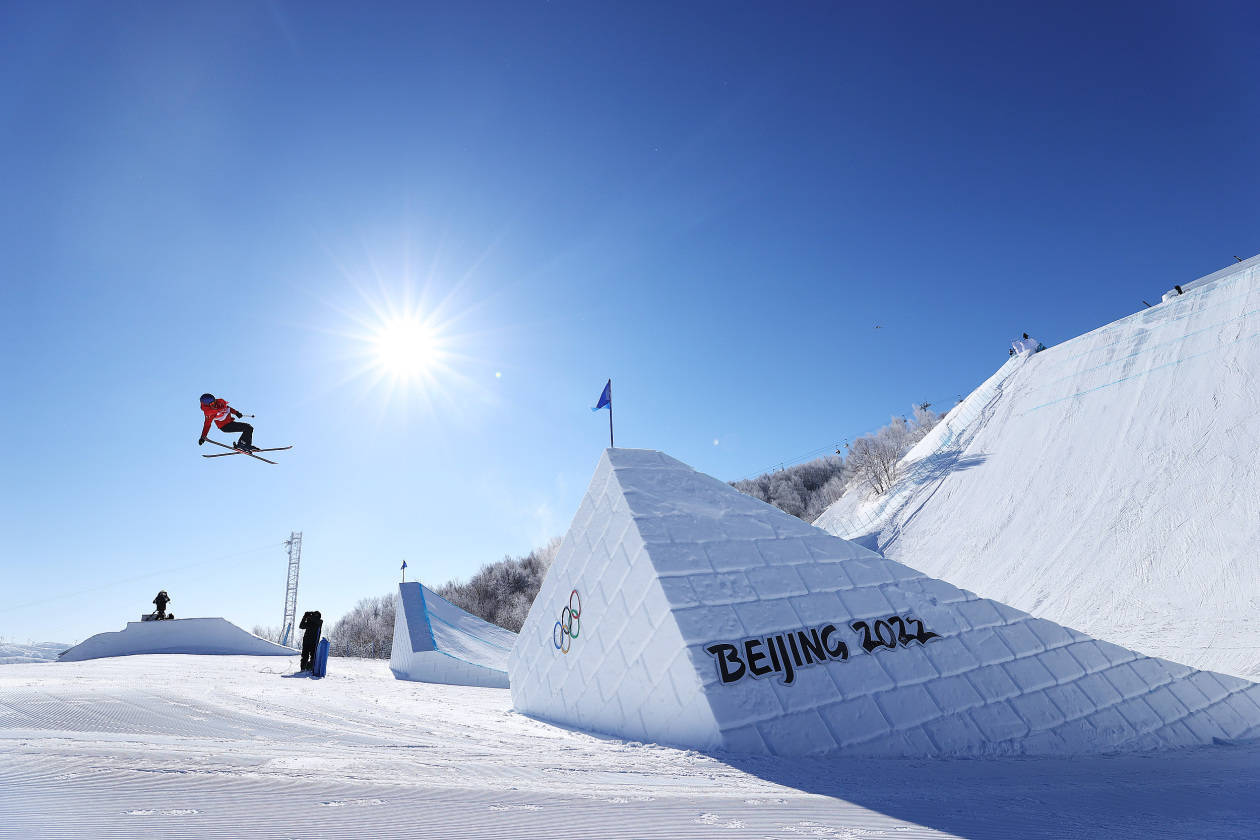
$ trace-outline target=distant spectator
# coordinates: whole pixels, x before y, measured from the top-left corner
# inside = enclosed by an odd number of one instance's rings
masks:
[[[165,590],[161,590],[157,595],[153,601],[156,607],[156,615],[157,619],[161,620],[166,618],[166,606],[172,600]]]

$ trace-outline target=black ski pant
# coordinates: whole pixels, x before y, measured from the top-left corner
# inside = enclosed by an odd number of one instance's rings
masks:
[[[253,429],[252,425],[235,421],[231,421],[219,427],[222,432],[230,434],[240,432],[240,442],[248,445],[252,445],[252,439]]]
[[[300,661],[300,670],[304,671],[312,669],[314,659],[319,641],[319,635],[317,631],[315,634],[308,633],[304,635]]]

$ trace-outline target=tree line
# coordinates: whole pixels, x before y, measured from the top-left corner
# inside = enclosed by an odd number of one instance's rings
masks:
[[[439,596],[470,613],[513,632],[519,632],[560,545],[560,537],[555,537],[544,546],[517,557],[506,555],[502,560],[484,566],[466,582],[452,581],[432,590]],[[388,659],[392,648],[397,595],[392,592],[382,596],[364,598],[334,625],[330,634],[330,655]]]
[[[943,416],[931,410],[930,403],[915,405],[911,418],[893,416],[887,425],[872,433],[860,437],[835,454],[754,477],[729,483],[741,492],[770,504],[811,524],[829,506],[844,495],[855,492],[878,496],[889,490],[899,477],[899,465],[903,456],[937,424]]]

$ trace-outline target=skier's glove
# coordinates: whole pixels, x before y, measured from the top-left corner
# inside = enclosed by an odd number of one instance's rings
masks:
[[[198,443],[199,446],[204,444],[205,443],[207,438],[203,436],[199,438]]]
[[[242,413],[238,411],[233,409],[232,411],[231,409],[232,414],[237,418],[241,418],[243,415]]]

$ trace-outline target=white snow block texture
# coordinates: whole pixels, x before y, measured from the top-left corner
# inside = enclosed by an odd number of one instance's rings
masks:
[[[776,755],[933,756],[993,754],[1067,754],[1167,748],[1260,737],[1260,685],[1137,654],[954,587],[826,533],[656,451],[613,449],[605,452],[508,661],[515,709],[553,722],[630,739],[700,749]]]
[[[445,684],[508,688],[507,657],[516,639],[516,634],[476,617],[445,600],[417,581],[400,583],[390,661],[390,669],[398,679]]]
[[[262,639],[219,617],[128,622],[124,630],[97,634],[60,654],[59,661],[75,661],[118,656],[146,654],[259,655],[297,656],[298,651]]]

